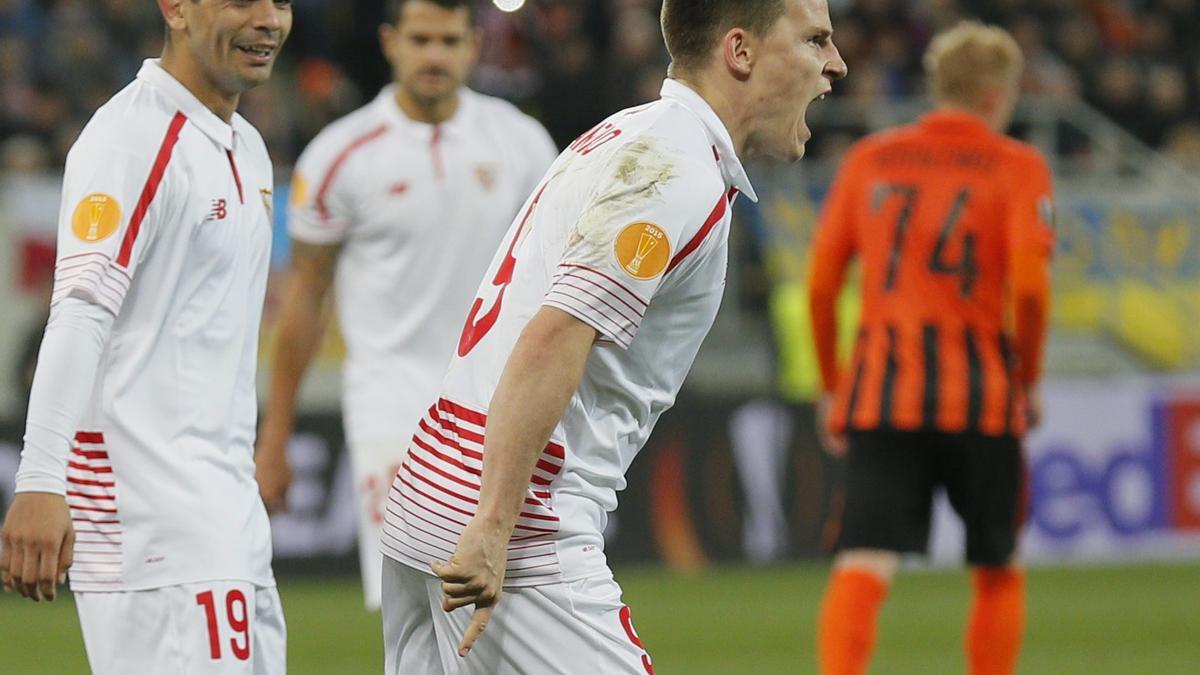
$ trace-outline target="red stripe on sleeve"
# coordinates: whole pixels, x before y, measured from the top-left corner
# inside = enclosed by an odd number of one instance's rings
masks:
[[[142,222],[155,196],[173,152],[181,130],[188,118],[181,112],[176,112],[169,126],[137,203],[124,237],[117,260],[119,266],[128,268],[133,248]]]
[[[667,269],[668,273],[676,267],[689,255],[698,249],[715,225],[724,215],[728,206],[728,199],[726,195],[722,195],[705,222],[698,232],[693,237],[677,254],[671,261]]]
[[[355,150],[383,135],[388,129],[388,125],[384,124],[357,138],[353,141],[338,154],[330,166],[322,180],[315,201],[317,210],[323,220],[328,220],[330,216],[326,202],[326,197],[334,179],[344,163]]]

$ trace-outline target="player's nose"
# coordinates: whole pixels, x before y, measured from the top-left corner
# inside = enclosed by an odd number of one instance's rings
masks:
[[[831,39],[829,43],[829,48],[832,53],[826,63],[823,75],[831,81],[842,79],[848,74],[848,66],[842,58],[839,51]]]
[[[290,10],[282,9],[272,0],[261,0],[254,4],[253,25],[255,29],[277,32],[282,30],[284,23],[283,13]]]

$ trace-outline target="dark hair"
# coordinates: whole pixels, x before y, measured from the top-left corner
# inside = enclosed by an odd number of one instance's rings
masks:
[[[402,9],[405,4],[414,0],[388,0],[385,4],[383,18],[384,22],[394,25],[398,24],[400,19]],[[432,3],[449,10],[456,10],[462,8],[466,9],[469,16],[473,21],[475,0],[421,0]]]
[[[713,49],[715,40],[732,28],[741,27],[757,35],[764,35],[785,12],[785,0],[664,0],[661,15],[661,25],[666,45],[674,67],[693,68],[704,65]]]

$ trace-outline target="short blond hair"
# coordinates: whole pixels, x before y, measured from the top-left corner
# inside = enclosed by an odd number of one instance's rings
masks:
[[[1022,73],[1024,61],[1020,48],[1014,38],[1004,29],[974,21],[962,21],[951,28],[936,35],[931,42],[924,56],[924,63],[930,91],[936,102],[975,107],[980,103],[980,98],[987,89],[995,87],[1015,87]]]

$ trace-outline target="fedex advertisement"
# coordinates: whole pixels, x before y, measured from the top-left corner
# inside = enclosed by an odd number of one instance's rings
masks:
[[[1044,415],[1042,424],[1028,439],[1026,451],[1029,486],[1029,512],[1021,545],[1021,556],[1028,561],[1105,560],[1200,558],[1200,384],[1135,378],[1107,380],[1049,381],[1042,388]],[[962,560],[962,531],[944,499],[939,503],[931,552],[935,562],[956,562]]]

